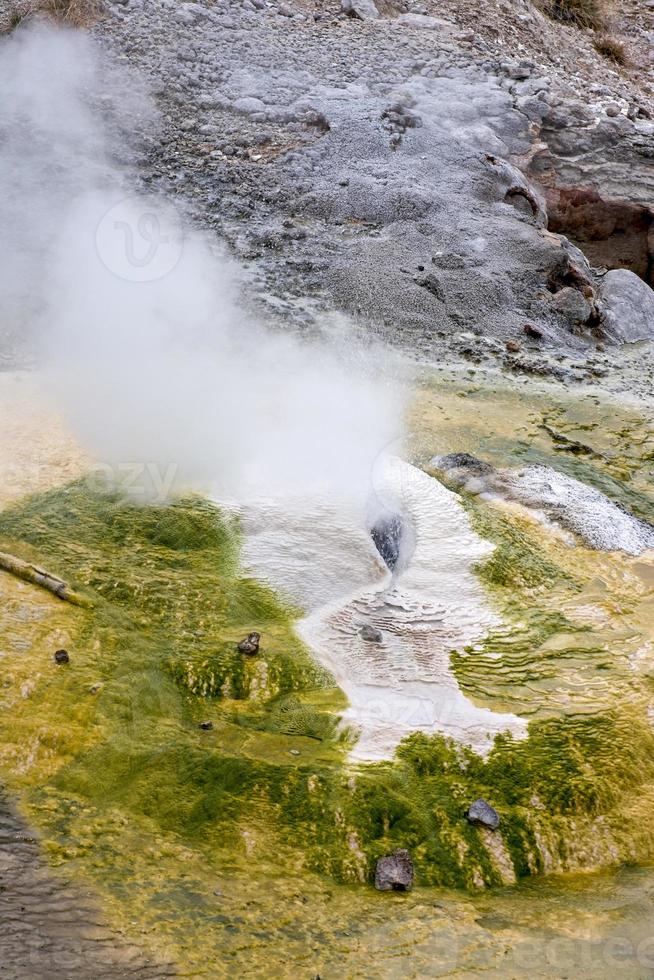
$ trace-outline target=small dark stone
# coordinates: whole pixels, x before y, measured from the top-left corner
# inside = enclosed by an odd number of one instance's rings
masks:
[[[387,566],[391,571],[395,569],[399,559],[401,542],[403,531],[403,522],[401,516],[397,514],[391,514],[380,518],[370,530],[371,537],[379,553]]]
[[[478,799],[471,804],[466,815],[469,822],[474,825],[486,827],[492,830],[498,829],[500,822],[500,817],[497,811],[483,799]]]
[[[247,655],[255,655],[259,652],[260,636],[259,632],[251,632],[245,639],[238,643],[238,651]]]
[[[414,871],[410,855],[406,849],[397,849],[390,855],[385,856],[379,859],[376,866],[374,883],[377,890],[387,891],[391,890],[400,891],[409,891],[413,885]]]
[[[383,639],[382,633],[378,629],[366,624],[361,627],[360,634],[365,641],[376,643],[382,643]]]
[[[535,325],[530,323],[525,323],[523,327],[523,332],[528,336],[534,339],[542,339],[543,333],[541,329]]]
[[[198,727],[202,730],[207,731],[209,731],[213,729],[213,723],[210,721],[206,721],[199,723]]]
[[[70,657],[68,653],[65,649],[58,649],[54,654],[54,659],[55,663],[60,664],[66,664],[70,662]]]

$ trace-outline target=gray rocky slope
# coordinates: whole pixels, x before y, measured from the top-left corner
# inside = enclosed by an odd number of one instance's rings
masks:
[[[251,294],[284,321],[306,329],[322,309],[339,309],[390,341],[428,359],[452,349],[476,360],[497,357],[512,370],[570,376],[552,364],[551,354],[595,351],[597,343],[645,340],[654,334],[649,287],[630,270],[604,285],[605,268],[592,268],[581,251],[549,227],[570,227],[582,241],[590,223],[618,201],[638,210],[638,231],[609,228],[596,250],[608,263],[643,272],[649,212],[644,200],[653,198],[654,129],[647,101],[616,76],[610,86],[580,80],[575,93],[557,70],[519,55],[522,44],[502,56],[479,36],[422,6],[378,4],[379,16],[347,17],[338,4],[257,0],[180,3],[176,0],[109,0],[107,16],[93,30],[103,46],[135,67],[151,87],[161,113],[139,173],[148,187],[179,195],[192,212],[226,238],[249,271]],[[586,193],[583,211],[570,204],[573,188]],[[623,256],[616,252],[616,237],[631,244]],[[594,213],[587,200],[589,187],[599,202]],[[550,24],[527,3],[528,16]]]

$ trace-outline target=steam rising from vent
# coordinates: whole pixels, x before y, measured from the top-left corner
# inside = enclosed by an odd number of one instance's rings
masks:
[[[346,325],[333,322],[320,341],[305,342],[268,330],[247,316],[239,303],[239,271],[165,202],[138,194],[127,179],[135,156],[129,131],[147,132],[155,116],[136,80],[106,61],[87,37],[41,25],[15,31],[0,45],[0,181],[5,191],[0,197],[0,317],[10,329],[34,336],[59,404],[82,441],[108,468],[149,463],[158,478],[154,494],[181,486],[209,489],[224,495],[305,493],[317,489],[341,495],[367,496],[375,457],[398,436],[403,400],[380,354],[344,341]]]

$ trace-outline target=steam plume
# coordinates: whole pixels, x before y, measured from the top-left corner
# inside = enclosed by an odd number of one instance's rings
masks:
[[[365,496],[376,456],[396,436],[402,401],[377,354],[327,340],[306,343],[270,330],[246,316],[239,300],[239,269],[222,256],[167,203],[135,192],[131,177],[136,150],[127,133],[148,130],[156,114],[138,83],[104,58],[87,36],[38,24],[15,32],[1,42],[0,63],[0,182],[13,190],[0,196],[0,312],[7,325],[33,337],[60,406],[86,448],[110,468],[148,463],[158,475],[154,493],[186,485],[234,496],[324,492]]]

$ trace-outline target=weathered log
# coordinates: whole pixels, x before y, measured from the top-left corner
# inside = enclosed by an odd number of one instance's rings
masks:
[[[60,599],[79,606],[92,606],[90,600],[71,589],[66,582],[43,569],[7,553],[0,552],[0,569],[8,572],[25,581],[38,586],[50,592]]]

